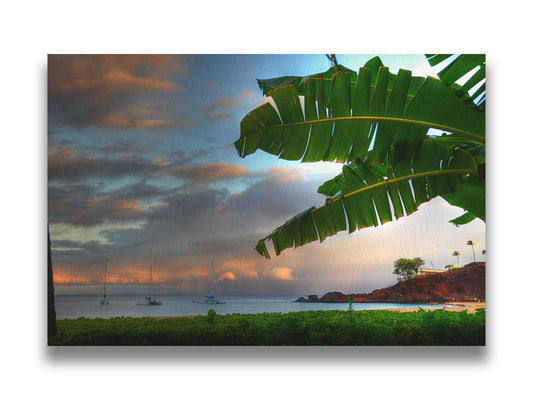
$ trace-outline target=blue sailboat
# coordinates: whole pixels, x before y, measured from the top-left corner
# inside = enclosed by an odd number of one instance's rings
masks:
[[[193,299],[193,303],[202,304],[212,305],[219,304],[227,304],[221,297],[221,290],[216,279],[215,280],[213,264],[211,261],[211,295],[204,295],[204,299],[194,300]]]

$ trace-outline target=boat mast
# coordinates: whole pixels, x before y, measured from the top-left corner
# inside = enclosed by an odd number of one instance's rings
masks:
[[[148,299],[151,300],[151,295],[152,279],[152,265],[150,265],[150,276],[149,291],[149,295]]]
[[[211,284],[212,288],[211,293],[214,298],[215,294],[215,276],[214,271],[213,262],[211,259],[211,276],[212,274]]]
[[[106,299],[106,274],[107,268],[106,261],[105,259],[104,280],[104,293],[103,298],[105,302]]]

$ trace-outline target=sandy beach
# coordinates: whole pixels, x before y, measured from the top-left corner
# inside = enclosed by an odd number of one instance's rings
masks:
[[[444,308],[447,311],[456,311],[458,312],[463,311],[466,309],[468,313],[475,313],[475,310],[479,308],[486,308],[486,302],[450,302],[446,304]],[[388,311],[409,312],[413,312],[418,311],[419,307],[408,307],[404,308],[385,309]],[[422,309],[431,311],[436,309],[431,307],[421,307]]]
[[[463,311],[466,309],[468,313],[475,313],[475,310],[479,308],[486,308],[485,302],[450,302],[445,304],[444,310],[449,311],[454,311],[458,312]],[[403,308],[398,308],[382,309],[387,311],[406,312],[414,312],[418,311],[419,307],[407,307]],[[197,315],[190,315],[188,316],[165,316],[151,317],[156,319],[179,318],[195,318]],[[426,307],[422,306],[421,308],[425,310],[433,311],[439,308],[430,307]]]

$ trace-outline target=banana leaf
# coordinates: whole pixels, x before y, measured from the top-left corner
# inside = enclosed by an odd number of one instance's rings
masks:
[[[457,226],[463,225],[467,224],[477,218],[475,214],[472,213],[467,211],[467,212],[456,218],[449,221],[450,222]]]
[[[372,226],[377,226],[412,213],[421,204],[437,196],[448,196],[448,201],[458,204],[469,194],[461,191],[466,181],[469,186],[474,186],[478,167],[474,158],[465,150],[432,140],[426,140],[423,144],[416,158],[411,161],[410,165],[391,169],[390,176],[383,176],[383,168],[359,159],[355,162],[344,166],[342,174],[325,183],[319,188],[319,192],[327,196],[325,204],[319,208],[312,207],[297,215],[275,230],[268,236],[258,241],[256,249],[263,256],[270,258],[265,242],[270,239],[277,255],[287,248],[298,247],[316,240],[322,241],[340,231],[347,230],[351,233],[357,230]],[[475,215],[484,219],[484,212]]]
[[[351,162],[358,158],[364,158],[371,149],[372,163],[385,163],[391,149],[395,149],[391,158],[391,163],[398,162],[400,156],[411,158],[416,154],[431,127],[449,132],[459,143],[463,140],[482,145],[485,141],[485,124],[484,113],[471,103],[465,104],[464,98],[456,96],[457,85],[448,85],[435,78],[412,77],[410,71],[402,70],[396,75],[391,73],[377,60],[372,60],[356,74],[351,71],[334,72],[329,83],[324,77],[318,76],[305,80],[303,84],[296,82],[269,90],[276,107],[267,103],[253,110],[241,120],[241,136],[234,144],[240,157],[245,157],[259,149],[287,160]],[[299,101],[303,95],[303,105]]]
[[[461,54],[452,61],[438,73],[439,78],[444,82],[451,84],[462,78],[476,69],[478,70],[460,87],[456,91],[457,97],[463,97],[473,88],[484,80],[486,75],[485,64],[485,54]],[[465,97],[465,102],[471,102],[480,96],[480,99],[477,104],[480,108],[484,109],[485,105],[485,84],[483,84],[470,96]],[[450,54],[426,54],[426,58],[432,67],[454,56]]]

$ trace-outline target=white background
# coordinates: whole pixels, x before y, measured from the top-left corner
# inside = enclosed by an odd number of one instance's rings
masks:
[[[348,397],[355,398],[433,399],[498,397],[517,398],[529,392],[531,351],[529,314],[531,279],[531,213],[531,83],[530,14],[520,2],[442,1],[317,2],[313,1],[197,1],[189,6],[177,1],[96,1],[86,2],[60,1],[3,3],[0,28],[2,52],[1,77],[2,221],[2,312],[2,392],[9,398],[42,397],[64,399],[123,398],[127,399],[208,398],[298,399]],[[488,327],[486,348],[115,348],[47,349],[46,344],[46,54],[51,53],[373,53],[474,52],[487,54],[488,217],[487,233]]]

